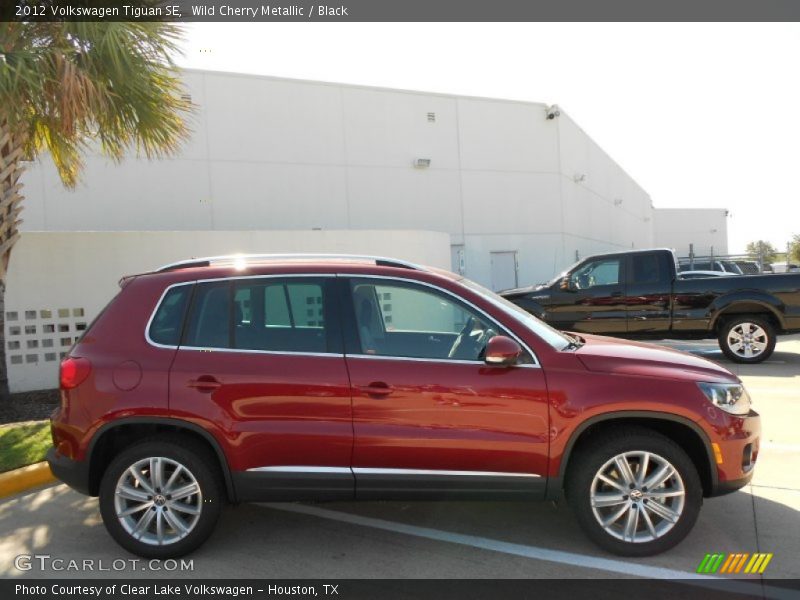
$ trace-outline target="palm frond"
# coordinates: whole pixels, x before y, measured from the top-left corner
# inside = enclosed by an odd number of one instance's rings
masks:
[[[190,133],[186,120],[193,107],[182,98],[182,86],[172,58],[177,51],[182,31],[173,24],[158,22],[135,23],[115,22],[109,23],[84,22],[80,23],[0,23],[0,116],[25,138],[29,156],[48,151],[65,185],[72,187],[76,184],[82,165],[81,156],[95,140],[101,151],[115,160],[120,160],[130,151],[151,158],[174,154]]]

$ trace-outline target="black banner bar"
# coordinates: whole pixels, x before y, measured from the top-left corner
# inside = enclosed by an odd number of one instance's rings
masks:
[[[800,21],[800,0],[466,0],[129,0],[3,0],[0,20],[55,21],[152,21],[162,20],[185,22],[417,22],[581,22],[585,21],[606,22],[670,21],[695,22]]]
[[[760,580],[739,581],[728,579],[704,580],[701,587],[698,582],[637,579],[562,580],[558,579],[462,580],[439,579],[425,580],[410,579],[406,580],[284,580],[122,579],[0,579],[0,596],[6,600],[34,599],[39,600],[132,600],[221,600],[226,597],[247,600],[268,600],[274,598],[322,598],[334,600],[408,600],[412,599],[465,600],[489,598],[506,600],[543,598],[573,600],[590,597],[594,600],[629,598],[646,598],[650,600],[737,600],[751,598],[797,598],[800,584],[797,580],[763,581],[763,592]]]

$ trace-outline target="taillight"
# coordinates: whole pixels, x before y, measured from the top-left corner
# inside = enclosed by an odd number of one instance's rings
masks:
[[[60,369],[60,388],[63,390],[75,388],[83,382],[89,375],[91,371],[91,364],[88,359],[75,357],[68,357],[61,362]]]

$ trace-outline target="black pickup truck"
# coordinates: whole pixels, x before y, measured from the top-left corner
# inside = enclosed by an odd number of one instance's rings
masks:
[[[505,291],[500,294],[558,329],[631,338],[669,339],[694,339],[717,338],[721,349],[732,361],[743,363],[759,363],[772,355],[778,334],[800,332],[800,274],[777,274],[681,279],[674,253],[666,248],[595,255],[582,260],[547,284]]]

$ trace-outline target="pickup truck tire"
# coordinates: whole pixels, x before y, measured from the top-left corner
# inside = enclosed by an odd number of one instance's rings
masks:
[[[718,343],[723,353],[733,362],[749,364],[759,363],[767,359],[773,353],[776,342],[776,334],[775,329],[768,319],[757,315],[741,315],[723,321],[718,331]]]
[[[625,426],[592,439],[570,460],[565,485],[567,498],[580,525],[590,539],[606,551],[625,556],[650,556],[667,550],[682,541],[693,527],[702,504],[703,492],[697,469],[685,451],[672,440],[650,429],[632,426]]]
[[[182,556],[197,548],[210,536],[220,515],[224,492],[219,473],[213,467],[215,459],[205,447],[189,439],[169,440],[162,438],[148,438],[123,450],[112,460],[101,479],[99,504],[101,515],[108,532],[123,548],[142,557],[162,559]]]

